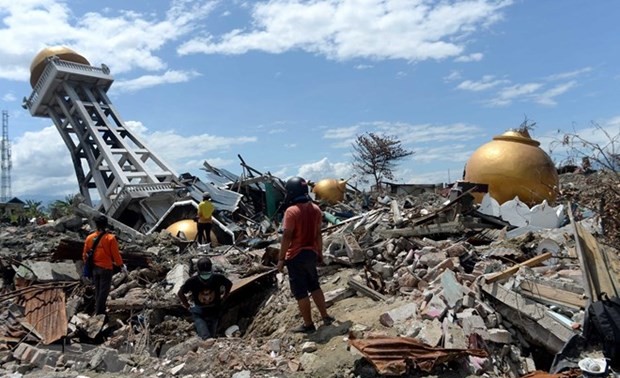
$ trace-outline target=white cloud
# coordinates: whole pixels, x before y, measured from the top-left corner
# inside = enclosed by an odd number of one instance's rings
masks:
[[[484,135],[484,131],[480,127],[463,123],[458,123],[442,125],[430,124],[412,124],[401,122],[391,122],[378,121],[374,122],[365,122],[351,127],[330,129],[324,134],[324,138],[338,140],[330,146],[333,148],[350,148],[355,141],[357,134],[368,132],[393,136],[402,143],[403,147],[412,150],[417,153],[418,150],[429,143],[440,143],[454,141],[464,141],[471,140]]]
[[[560,73],[548,76],[547,79],[550,80],[563,80],[573,78],[592,71],[592,67],[585,67],[580,69],[568,72]]]
[[[75,15],[65,0],[52,0],[5,1],[0,1],[0,11],[3,16],[0,26],[0,38],[3,42],[0,46],[0,78],[15,80],[26,80],[29,76],[29,66],[35,55],[45,46],[64,45],[69,46],[84,56],[94,65],[105,63],[110,67],[113,74],[126,72],[136,68],[154,71],[166,68],[166,64],[157,54],[164,45],[192,32],[215,8],[217,1],[199,1],[173,0],[165,15],[159,18],[151,13],[143,14],[132,11],[119,11],[114,14],[112,10]]]
[[[357,126],[353,126],[341,128],[333,128],[329,129],[324,133],[323,137],[326,139],[342,139],[355,137],[359,130],[359,126],[355,125]]]
[[[488,102],[489,104],[495,106],[503,106],[508,105],[515,100],[520,99],[524,97],[529,97],[541,88],[543,85],[539,83],[528,83],[524,84],[518,84],[508,87],[502,89],[498,92],[497,97]]]
[[[281,134],[286,132],[286,129],[282,128],[276,128],[274,129],[270,129],[268,132],[268,134]]]
[[[472,91],[474,92],[487,90],[491,88],[495,87],[499,85],[508,83],[510,81],[503,79],[494,79],[494,76],[490,75],[486,75],[479,81],[466,80],[460,83],[457,87],[457,89]]]
[[[545,105],[552,106],[557,104],[554,98],[566,92],[572,88],[576,85],[576,81],[569,81],[571,82],[564,83],[556,86],[542,93],[537,97],[535,101],[540,104]]]
[[[12,192],[14,196],[26,196],[32,194],[40,194],[60,196],[79,192],[75,172],[69,152],[55,126],[49,126],[37,132],[26,132],[23,136],[16,138],[12,144]],[[204,160],[215,161],[225,161],[222,159],[218,160],[212,156],[220,152],[229,153],[231,147],[257,142],[258,138],[250,136],[227,137],[205,134],[187,136],[182,136],[173,131],[157,132],[150,132],[141,122],[133,121],[128,121],[124,124],[141,139],[149,148],[154,153],[178,173],[195,170],[201,167]]]
[[[4,95],[3,94],[2,101],[7,102],[12,102],[16,100],[17,99],[15,95],[14,94],[9,92]]]
[[[484,133],[480,127],[463,123],[458,123],[441,125],[433,124],[417,124],[382,122],[375,122],[367,125],[372,127],[378,132],[388,135],[393,135],[405,145],[413,146],[416,148],[421,144],[425,144],[429,142],[434,142],[461,141],[470,140],[480,136]]]
[[[354,66],[354,68],[358,70],[363,70],[370,69],[374,67],[373,65],[365,64],[359,64]]]
[[[307,180],[318,181],[326,178],[347,179],[353,176],[354,172],[352,172],[350,163],[331,163],[326,157],[316,162],[304,164],[300,167],[296,175],[303,177]]]
[[[12,165],[11,184],[13,196],[23,197],[39,194],[62,196],[78,192],[78,186],[69,152],[55,126],[49,126],[37,132],[27,132],[14,140],[11,147],[12,153]]]
[[[474,62],[482,60],[484,54],[480,53],[473,53],[471,54],[457,57],[455,60],[457,62]]]
[[[444,82],[450,82],[458,80],[460,80],[462,76],[461,77],[461,72],[457,70],[452,70],[447,76],[443,77]]]
[[[469,147],[463,144],[450,144],[431,146],[428,144],[424,146],[417,147],[416,152],[412,157],[414,161],[422,163],[445,162],[459,162],[464,163],[467,161],[474,151]]]
[[[442,59],[461,55],[465,49],[466,37],[477,30],[489,26],[502,18],[501,9],[512,4],[511,0],[484,0],[434,3],[415,0],[367,0],[362,4],[357,0],[332,1],[328,0],[303,1],[299,0],[273,0],[256,2],[252,9],[252,27],[247,29],[236,29],[219,36],[209,34],[195,38],[183,44],[177,51],[182,55],[195,53],[216,54],[243,54],[250,51],[261,51],[277,54],[292,50],[301,50],[325,56],[335,60],[346,60],[356,58],[383,59],[402,59],[410,61],[421,61],[431,59]]]
[[[186,82],[200,75],[199,73],[182,71],[169,70],[160,75],[145,75],[135,79],[120,81],[116,81],[113,87],[114,90],[118,90],[120,92],[134,92],[145,89],[164,84],[170,84]]]
[[[196,166],[187,163],[193,159],[203,160],[207,158],[209,154],[214,154],[215,152],[228,151],[234,146],[257,142],[258,138],[249,136],[224,137],[207,134],[184,136],[177,134],[174,130],[164,131],[156,131],[151,133],[147,132],[146,128],[141,128],[137,135],[141,137],[153,152],[154,151],[162,158],[174,167],[184,170],[195,169]]]

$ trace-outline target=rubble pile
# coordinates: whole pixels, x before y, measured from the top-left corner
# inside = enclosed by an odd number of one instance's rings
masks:
[[[605,241],[616,248],[620,248],[620,173],[616,172],[602,171],[589,171],[585,173],[567,173],[560,176],[561,186],[561,200],[569,201],[579,204],[585,208],[597,212],[601,218],[603,230],[602,235]]]
[[[594,293],[619,287],[620,267],[617,250],[596,240],[601,231],[596,212],[597,184],[589,184],[595,175],[562,177],[563,200],[571,200],[574,209],[563,226],[555,229],[517,228],[500,219],[478,213],[466,190],[446,197],[439,193],[367,196],[349,193],[343,203],[320,205],[326,214],[323,231],[324,263],[319,270],[330,314],[336,318],[335,324],[321,326],[311,335],[292,334],[289,330],[300,322],[295,300],[291,297],[287,277],[274,269],[278,250],[278,224],[273,218],[238,220],[241,235],[234,244],[205,247],[163,231],[140,238],[118,235],[123,258],[130,272],[114,274],[107,315],[92,316],[93,287],[81,277],[83,239],[90,231],[88,220],[75,215],[44,225],[0,226],[0,376],[117,376],[250,377],[319,376],[343,377],[420,374],[447,376],[536,377],[545,372],[574,372],[583,357],[602,358],[601,346],[582,337],[587,306]],[[217,339],[197,339],[190,316],[175,298],[179,287],[195,270],[195,261],[205,255],[234,283]]]

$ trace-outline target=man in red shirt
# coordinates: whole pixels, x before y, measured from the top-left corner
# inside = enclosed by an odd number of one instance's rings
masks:
[[[116,266],[126,270],[120,255],[118,243],[114,234],[107,232],[108,222],[107,217],[100,215],[94,218],[96,227],[96,231],[87,236],[84,244],[83,255],[83,261],[86,263],[88,252],[92,247],[96,238],[103,233],[96,247],[93,257],[93,281],[95,288],[95,314],[106,314],[106,302],[111,286],[111,281],[113,274],[113,267]]]
[[[308,184],[302,177],[293,177],[286,182],[287,198],[290,205],[285,211],[283,223],[283,232],[277,268],[281,273],[285,264],[287,268],[291,290],[296,300],[303,319],[303,324],[293,329],[292,332],[310,333],[316,330],[311,313],[311,304],[309,298],[309,293],[321,315],[324,324],[330,324],[335,320],[327,313],[324,295],[318,280],[317,263],[323,263],[321,227],[322,223],[322,213],[318,206],[313,203],[308,194]]]

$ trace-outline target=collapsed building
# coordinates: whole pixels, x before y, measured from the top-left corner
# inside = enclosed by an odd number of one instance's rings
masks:
[[[328,179],[315,184],[313,192],[325,215],[323,231],[325,265],[320,270],[328,305],[337,322],[305,337],[288,333],[288,328],[298,320],[294,300],[289,296],[287,280],[273,269],[278,249],[278,217],[283,196],[282,180],[248,166],[239,155],[243,172],[240,176],[204,163],[205,181],[188,174],[178,176],[126,128],[105,94],[113,81],[106,67],[96,68],[70,49],[42,51],[31,66],[33,91],[25,105],[33,115],[51,117],[72,154],[83,200],[75,204],[75,214],[48,225],[1,226],[0,265],[3,277],[0,295],[0,371],[16,374],[44,371],[47,375],[95,371],[124,376],[304,376],[403,376],[422,373],[506,377],[568,377],[586,371],[607,371],[608,363],[597,340],[583,337],[589,305],[606,295],[618,297],[620,265],[617,251],[596,239],[601,233],[598,214],[578,203],[565,202],[562,180],[526,129],[511,130],[478,150],[467,163],[463,181],[457,182],[447,194],[428,191],[365,195],[351,188],[345,180]],[[195,338],[191,322],[175,297],[176,290],[195,269],[195,261],[206,254],[235,283],[219,328],[220,339],[203,341]],[[108,305],[111,320],[88,315],[92,309],[92,287],[80,278],[82,241],[90,229],[89,217],[104,212],[114,223],[129,272],[115,275]],[[220,216],[217,246],[208,251],[193,242],[193,212],[201,193],[211,193]],[[98,193],[103,201],[96,207],[91,191]]]

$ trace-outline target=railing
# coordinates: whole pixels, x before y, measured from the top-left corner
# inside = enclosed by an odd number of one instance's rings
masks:
[[[85,73],[100,73],[108,76],[110,72],[107,66],[103,65],[102,67],[94,67],[89,65],[67,61],[59,59],[57,56],[47,57],[47,63],[42,73],[33,89],[32,93],[23,105],[29,109],[30,109],[33,103],[35,103],[39,96],[40,91],[46,82],[51,71],[55,68],[63,68],[75,71],[81,71]]]
[[[174,189],[173,183],[155,183],[151,184],[143,184],[127,185],[123,187],[123,188],[111,204],[110,209],[106,210],[106,214],[114,214],[132,192],[143,192],[152,193],[169,191]]]

